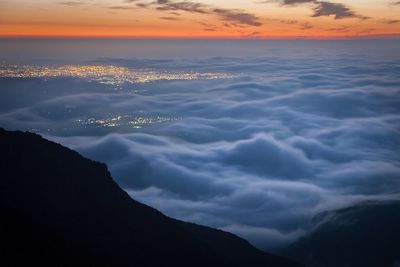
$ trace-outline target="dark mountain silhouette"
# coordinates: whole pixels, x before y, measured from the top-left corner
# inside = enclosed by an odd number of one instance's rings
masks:
[[[298,260],[311,267],[400,267],[400,201],[388,201],[383,203],[369,202],[357,206],[321,214],[316,218],[316,222],[320,225],[308,236],[299,240],[295,243],[282,254],[284,254]]]
[[[114,182],[105,164],[92,161],[83,157],[76,152],[28,132],[11,132],[0,129],[0,166],[1,170],[0,195],[1,218],[0,223],[0,266],[247,266],[251,267],[260,266],[300,266],[283,258],[265,253],[256,249],[246,241],[232,234],[206,227],[171,219],[154,209],[135,201]]]

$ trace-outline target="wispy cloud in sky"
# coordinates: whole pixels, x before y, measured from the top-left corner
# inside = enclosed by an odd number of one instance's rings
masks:
[[[136,3],[137,7],[148,8],[153,7],[158,10],[163,11],[182,11],[191,13],[195,13],[213,15],[217,16],[220,20],[230,22],[251,26],[261,26],[260,18],[253,14],[237,9],[229,9],[213,6],[206,4],[198,2],[181,1],[167,0],[157,0],[159,1],[148,3]]]
[[[358,36],[362,31],[367,35],[390,35],[395,36],[400,34],[400,29],[395,22],[397,18],[398,1],[386,0],[382,2],[371,2],[365,3],[330,0],[275,0],[239,1],[171,0],[101,0],[82,1],[76,0],[55,2],[48,0],[37,1],[27,0],[28,5],[18,2],[3,5],[1,12],[3,27],[0,27],[0,35],[87,36],[164,37],[208,37],[224,38],[239,37],[243,38],[262,37],[306,37],[313,38]],[[346,25],[350,26],[349,31],[335,32],[328,29],[342,27]],[[202,27],[197,22],[206,22],[216,27]],[[180,16],[179,20],[171,18],[174,16]],[[48,22],[39,25],[37,21]],[[381,23],[385,20],[393,23]],[[368,19],[368,22],[359,23]]]
[[[269,1],[265,1],[260,3],[279,3],[283,6],[296,6],[306,4],[312,4],[314,13],[311,17],[332,16],[336,19],[355,18],[359,18],[366,19],[367,17],[358,14],[353,10],[344,4],[340,3],[335,3],[326,1],[312,0],[271,0]]]
[[[321,2],[317,2],[317,6],[314,8],[314,12],[313,17],[326,16],[332,16],[336,19],[355,18],[359,18],[366,19],[366,17],[357,14],[351,9],[345,5],[340,3],[334,3],[322,1]]]
[[[59,4],[67,6],[81,6],[85,5],[85,2],[77,1],[63,1],[59,2]]]

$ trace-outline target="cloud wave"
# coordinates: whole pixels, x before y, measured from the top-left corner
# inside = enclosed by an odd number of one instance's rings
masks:
[[[185,60],[102,59],[95,63],[132,68],[142,67],[165,73],[191,70],[196,73],[228,73],[231,78],[210,80],[199,75],[190,80],[156,80],[146,83],[123,83],[117,91],[113,86],[82,77],[25,78],[1,78],[0,123],[5,128],[34,130],[79,151],[86,156],[107,163],[113,176],[121,186],[135,198],[159,209],[170,216],[231,231],[242,236],[263,249],[275,249],[288,244],[308,231],[308,223],[313,216],[322,211],[348,206],[361,201],[386,199],[400,195],[400,76],[400,53],[385,54],[391,49],[370,50],[366,44],[373,41],[354,42],[355,49],[338,49],[338,45],[312,41],[287,46],[281,41],[274,45],[285,53],[265,56],[265,46],[274,44],[252,41],[250,45],[260,44],[260,57],[225,57],[207,58],[197,57]],[[323,50],[323,56],[316,54],[313,44]]]

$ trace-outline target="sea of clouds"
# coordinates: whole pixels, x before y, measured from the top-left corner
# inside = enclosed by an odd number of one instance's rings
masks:
[[[148,83],[131,83],[118,87],[77,77],[39,78],[0,78],[0,125],[8,129],[32,130],[74,149],[88,157],[106,163],[116,181],[134,198],[160,210],[169,216],[230,231],[244,237],[260,248],[274,250],[286,245],[310,231],[310,218],[323,211],[345,207],[367,200],[384,200],[398,197],[400,192],[400,60],[398,56],[381,56],[378,48],[374,54],[352,48],[351,52],[342,47],[340,51],[325,53],[321,47],[317,56],[303,44],[302,53],[290,56],[280,55],[239,56],[181,59],[123,59],[105,58],[87,63],[167,72],[226,73],[226,77],[214,79],[170,80],[155,80]]]

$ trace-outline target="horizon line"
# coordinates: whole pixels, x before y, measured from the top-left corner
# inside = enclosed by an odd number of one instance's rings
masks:
[[[400,39],[400,33],[392,33],[390,34],[380,34],[360,35],[338,36],[146,36],[124,35],[0,35],[0,39],[121,39],[144,40],[148,39],[161,40],[222,40],[343,40],[366,39]]]

